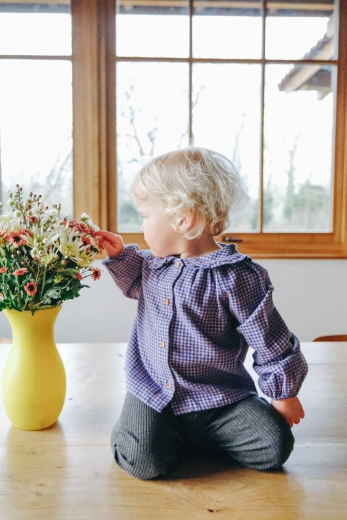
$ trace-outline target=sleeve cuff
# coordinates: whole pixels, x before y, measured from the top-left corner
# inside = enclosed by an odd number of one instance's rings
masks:
[[[102,262],[102,264],[106,266],[111,266],[115,263],[117,263],[121,262],[125,260],[133,253],[138,253],[139,249],[138,245],[136,244],[129,244],[124,247],[124,249],[121,254],[116,257],[109,257],[107,256]]]

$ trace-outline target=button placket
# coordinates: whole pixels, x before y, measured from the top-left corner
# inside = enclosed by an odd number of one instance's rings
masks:
[[[181,276],[181,269],[176,268],[175,266],[178,262],[180,268],[183,264],[177,261],[172,264],[163,274],[158,285],[158,298],[157,302],[161,306],[158,317],[157,344],[158,361],[160,361],[163,379],[162,384],[163,391],[166,391],[170,396],[174,390],[174,383],[170,381],[172,376],[169,364],[169,354],[170,342],[169,331],[171,322],[173,317],[174,307],[174,293],[173,289],[175,281]]]

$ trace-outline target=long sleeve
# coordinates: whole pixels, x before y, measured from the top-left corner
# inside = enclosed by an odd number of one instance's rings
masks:
[[[254,358],[253,368],[259,376],[259,386],[266,396],[278,400],[296,396],[307,373],[307,364],[302,354],[298,338],[289,330],[273,303],[272,297],[273,287],[265,269],[252,262],[245,262],[236,267],[239,272],[229,297],[230,310],[239,323],[237,331],[244,339],[249,347],[254,348],[253,360]]]
[[[115,282],[125,296],[132,299],[138,299],[140,293],[142,278],[142,267],[144,258],[139,252],[138,246],[134,244],[125,246],[124,250],[117,258],[107,258],[102,262],[106,267]]]

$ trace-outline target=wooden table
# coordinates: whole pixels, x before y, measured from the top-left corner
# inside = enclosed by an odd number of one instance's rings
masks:
[[[347,519],[347,343],[304,343],[302,347],[311,369],[300,394],[306,413],[305,421],[293,428],[297,446],[283,470],[264,473],[241,468],[221,455],[187,453],[185,462],[179,464],[169,478],[150,481],[139,481],[129,476],[117,467],[113,460],[109,444],[110,431],[120,411],[125,392],[125,382],[123,368],[126,344],[63,344],[58,346],[66,368],[68,385],[65,406],[57,424],[46,430],[34,432],[21,431],[12,426],[6,416],[0,399],[0,520],[42,519],[125,520],[181,519],[185,517],[200,520],[211,518],[214,512],[217,519],[268,520],[307,519],[324,520]],[[0,345],[0,375],[9,350],[10,345]]]

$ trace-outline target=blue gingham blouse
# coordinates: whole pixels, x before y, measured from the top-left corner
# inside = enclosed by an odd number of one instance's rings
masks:
[[[154,257],[150,251],[139,251],[138,245],[128,245],[117,258],[108,258],[103,261],[117,285],[126,297],[138,300],[138,311],[128,344],[125,367],[128,391],[160,413],[169,402],[175,414],[180,414],[223,406],[257,393],[253,380],[243,365],[249,346],[253,349],[254,368],[259,377],[259,388],[273,400],[296,396],[307,373],[307,364],[301,352],[298,338],[290,332],[273,304],[272,297],[273,288],[266,270],[246,256],[238,252],[235,245],[225,245],[219,250],[201,257],[180,258],[175,256],[163,258]]]

